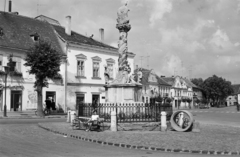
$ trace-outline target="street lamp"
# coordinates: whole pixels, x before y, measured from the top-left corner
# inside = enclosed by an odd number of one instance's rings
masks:
[[[7,85],[6,87],[7,81],[7,77],[9,72],[9,68],[11,67],[8,66],[4,66],[5,72],[5,98],[4,111],[4,117],[7,117],[7,112],[6,99],[6,91]]]

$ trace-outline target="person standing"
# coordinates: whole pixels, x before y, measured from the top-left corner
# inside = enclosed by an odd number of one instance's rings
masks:
[[[51,99],[50,97],[45,100],[46,106],[46,110],[47,114],[50,114],[51,102],[52,104]]]
[[[53,99],[51,103],[52,110],[56,110],[56,106],[54,105],[56,105]]]

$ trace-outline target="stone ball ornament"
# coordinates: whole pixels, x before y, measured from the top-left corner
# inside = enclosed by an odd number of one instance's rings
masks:
[[[188,111],[184,110],[179,110],[172,114],[170,121],[172,128],[177,131],[182,132],[190,131],[192,127],[194,121],[192,113]]]

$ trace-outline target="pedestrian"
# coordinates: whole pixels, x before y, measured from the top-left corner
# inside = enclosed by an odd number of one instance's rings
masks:
[[[239,113],[240,106],[238,102],[237,101],[236,107],[237,105],[237,110]]]
[[[49,96],[45,101],[46,105],[46,110],[47,114],[50,114],[51,102],[52,104],[51,99]]]
[[[54,100],[53,99],[51,104],[52,110],[56,110],[56,108]]]

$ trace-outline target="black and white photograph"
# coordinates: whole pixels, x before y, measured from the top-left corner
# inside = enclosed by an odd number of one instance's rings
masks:
[[[240,0],[0,0],[0,157],[174,157],[189,157],[240,156]]]

